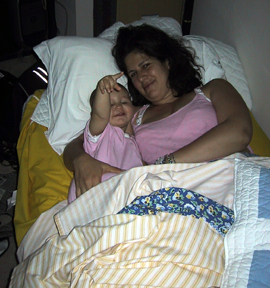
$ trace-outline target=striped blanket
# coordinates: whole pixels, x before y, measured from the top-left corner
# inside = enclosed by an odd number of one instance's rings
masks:
[[[18,256],[21,263],[13,271],[10,287],[167,287],[209,287],[225,285],[225,277],[230,269],[228,248],[231,241],[226,240],[233,228],[228,233],[225,237],[225,247],[223,237],[208,223],[198,218],[171,213],[160,212],[155,215],[147,215],[141,216],[129,214],[116,214],[124,207],[133,201],[136,197],[148,195],[152,192],[161,189],[171,187],[179,187],[195,191],[229,208],[234,208],[234,195],[240,191],[236,189],[235,175],[239,177],[246,171],[235,173],[236,163],[247,161],[246,157],[241,154],[235,154],[220,160],[209,163],[155,165],[135,168],[114,177],[91,189],[69,205],[64,200],[41,215],[25,236],[18,250]],[[252,157],[252,163],[265,163],[269,166],[269,159],[258,157]],[[228,285],[223,287],[236,287]]]

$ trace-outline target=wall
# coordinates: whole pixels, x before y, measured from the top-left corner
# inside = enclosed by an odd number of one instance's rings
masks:
[[[207,37],[214,38],[234,47],[237,51],[245,72],[249,85],[253,100],[253,104],[252,111],[256,119],[267,135],[270,137],[270,52],[270,19],[269,15],[270,9],[270,1],[266,0],[210,0],[195,0],[191,28],[191,34],[198,35],[202,35]]]
[[[76,35],[76,15],[75,0],[57,0],[55,3],[55,11],[56,19],[58,30],[58,34],[62,36],[69,35],[67,36],[72,36]]]
[[[76,35],[84,37],[92,37],[93,35],[93,0],[76,0]],[[82,21],[78,21],[78,19],[82,19]]]
[[[72,36],[93,37],[93,0],[56,0],[55,6],[57,26],[59,30],[59,35],[64,36],[62,35]]]
[[[161,17],[171,17],[175,19],[180,23],[182,22],[182,18],[184,5],[184,0],[152,0],[117,0],[117,13],[116,17],[117,21],[120,21],[126,24],[130,23],[139,19],[143,16],[157,15]],[[132,13],[128,13],[126,12],[132,9]]]

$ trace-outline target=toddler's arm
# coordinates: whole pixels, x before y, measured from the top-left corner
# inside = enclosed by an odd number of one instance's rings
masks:
[[[123,71],[114,75],[108,75],[103,78],[98,82],[94,97],[91,114],[91,118],[89,124],[89,130],[92,135],[98,135],[102,133],[109,122],[110,116],[111,105],[110,100],[110,93],[116,90],[120,92],[121,88],[116,81],[123,75]]]

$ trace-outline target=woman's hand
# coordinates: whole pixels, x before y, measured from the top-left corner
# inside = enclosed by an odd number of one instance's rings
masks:
[[[86,192],[86,191],[100,183],[102,175],[106,173],[116,173],[118,174],[122,172],[122,170],[99,161],[93,158],[84,151],[83,146],[83,134],[82,134],[70,142],[65,148],[63,156],[65,166],[71,171],[74,172],[74,177],[76,188],[76,193],[77,197]]]
[[[122,172],[122,170],[99,161],[93,158],[85,152],[73,160],[73,164],[74,170],[74,177],[76,188],[76,196],[78,197],[84,193],[91,188],[97,185],[101,182],[101,178],[103,174],[108,173],[116,173],[118,174]]]

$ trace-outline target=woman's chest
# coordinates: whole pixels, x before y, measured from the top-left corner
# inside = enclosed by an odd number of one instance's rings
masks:
[[[172,103],[167,104],[163,105],[153,105],[148,107],[145,112],[142,118],[142,124],[146,124],[151,123],[167,118],[176,113],[187,105],[192,101],[192,99],[182,98],[178,98],[177,100]]]
[[[139,148],[144,160],[148,163],[154,163],[157,158],[165,154],[171,153],[189,144],[206,132],[217,125],[216,115],[213,107],[199,107],[198,105],[197,109],[181,109],[167,117],[153,122],[134,126],[135,139],[139,146]]]
[[[145,112],[142,118],[142,124],[147,124],[155,122],[163,119],[168,117],[174,113],[177,112],[171,107],[167,107],[165,110],[163,106],[161,110],[159,107],[149,107]]]
[[[180,107],[180,109],[176,102],[175,105],[171,105],[166,107],[148,107],[143,108],[137,119],[140,118],[136,123],[134,127],[137,131],[143,129],[153,129],[157,131],[164,129],[168,129],[168,126],[172,126],[175,130],[180,126],[187,127],[191,127],[196,130],[202,125],[204,126],[206,121],[208,124],[213,122],[216,123],[216,114],[214,108],[211,103],[204,98],[197,94],[188,104]]]

